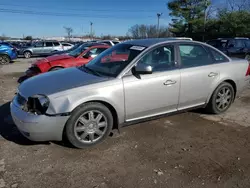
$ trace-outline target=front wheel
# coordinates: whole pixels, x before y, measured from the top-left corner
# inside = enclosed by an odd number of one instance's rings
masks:
[[[11,60],[9,56],[4,54],[2,55],[0,55],[0,64],[3,64],[1,65],[6,64],[10,63]]]
[[[65,132],[67,138],[72,145],[78,148],[85,148],[93,146],[103,141],[110,133],[112,129],[113,125],[113,119],[112,114],[108,108],[102,104],[98,103],[90,102],[92,103],[87,103],[80,106],[75,109],[66,124]]]
[[[226,82],[223,82],[218,86],[212,95],[206,109],[209,113],[218,114],[225,112],[231,105],[234,99],[235,93],[233,88],[231,84]]]

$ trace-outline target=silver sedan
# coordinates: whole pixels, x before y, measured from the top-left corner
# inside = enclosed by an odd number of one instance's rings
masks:
[[[86,65],[47,73],[28,79],[20,85],[18,93],[14,98],[11,104],[11,113],[14,121],[21,133],[30,140],[39,141],[62,140],[64,133],[69,141],[76,147],[81,148],[92,146],[102,141],[116,128],[120,129],[125,124],[151,117],[194,108],[205,108],[209,112],[217,114],[225,112],[230,106],[234,100],[236,95],[244,89],[249,82],[250,69],[246,60],[233,60],[211,46],[194,41],[167,39],[147,39],[124,42],[105,51]]]

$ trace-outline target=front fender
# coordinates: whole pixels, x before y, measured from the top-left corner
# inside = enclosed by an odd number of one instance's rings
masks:
[[[50,114],[70,113],[71,112],[79,106],[85,103],[95,101],[99,101],[107,103],[113,107],[116,111],[117,115],[118,115],[119,123],[123,123],[125,119],[125,110],[124,100],[123,85],[121,84],[113,84],[111,85],[106,87],[100,88],[100,87],[92,89],[74,90],[68,94],[53,98],[50,98],[50,104],[47,113]]]

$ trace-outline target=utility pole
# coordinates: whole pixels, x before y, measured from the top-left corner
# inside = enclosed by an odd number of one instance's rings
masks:
[[[157,37],[159,37],[159,31],[160,21],[160,17],[161,17],[163,13],[157,13]]]
[[[92,41],[93,39],[93,22],[90,22],[90,35]]]
[[[206,26],[207,10],[208,6],[208,2],[209,1],[205,0],[205,6],[204,15],[204,19],[203,32],[204,32],[203,35],[203,42],[205,42],[205,38]]]

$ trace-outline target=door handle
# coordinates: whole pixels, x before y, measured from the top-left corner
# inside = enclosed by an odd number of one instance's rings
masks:
[[[172,80],[168,80],[164,82],[164,85],[168,86],[171,85],[178,83],[177,82]]]
[[[212,72],[211,71],[208,75],[208,77],[214,77],[218,75],[218,73]]]

